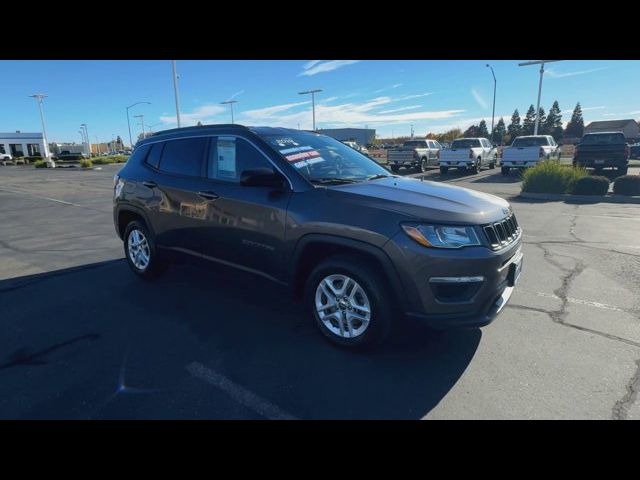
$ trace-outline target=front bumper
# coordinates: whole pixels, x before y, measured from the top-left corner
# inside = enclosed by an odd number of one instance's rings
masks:
[[[433,249],[422,247],[401,232],[384,246],[396,266],[407,298],[405,313],[408,317],[416,319],[435,329],[442,329],[485,326],[493,321],[503,309],[512,295],[522,267],[523,255],[521,249],[522,232],[517,240],[499,251],[494,251],[486,247],[469,247],[455,250]],[[459,277],[472,280],[481,276],[482,281],[470,288],[461,283],[459,287],[455,287],[441,291],[429,280],[441,278]]]

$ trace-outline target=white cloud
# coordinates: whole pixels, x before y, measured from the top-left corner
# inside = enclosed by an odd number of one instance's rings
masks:
[[[191,113],[181,112],[181,123],[185,126],[189,126],[197,124],[200,120],[203,124],[210,123],[216,123],[216,117],[217,115],[227,111],[227,109],[220,105],[206,105],[195,108]],[[159,120],[164,124],[169,125],[177,123],[175,115],[162,115]]]
[[[559,73],[554,69],[550,68],[546,69],[545,72],[549,77],[555,79],[587,74],[598,71],[604,70],[609,67],[602,67],[598,68],[591,69],[578,71]]]
[[[488,104],[487,102],[474,87],[471,90],[471,94],[472,94],[474,98],[481,108],[486,109],[487,109],[489,105]]]
[[[241,114],[246,116],[250,118],[265,118],[270,117],[278,113],[286,111],[297,106],[303,105],[312,103],[309,101],[302,101],[304,102],[299,102],[279,105],[257,109],[241,112]]]
[[[398,101],[411,99],[420,98],[432,95],[434,93],[432,92],[428,92],[420,94],[415,94],[407,95],[400,97],[397,98]]]
[[[241,90],[235,93],[225,101],[230,101],[234,99],[236,97],[246,92],[245,91],[244,89]]]
[[[402,83],[398,83],[390,86],[379,89],[374,91],[373,93],[379,93],[384,91],[398,88],[404,85]]]
[[[394,113],[402,111],[412,110],[423,107],[420,105],[411,105],[413,106],[408,106],[389,110],[385,110],[377,113],[383,114],[388,113]]]
[[[606,106],[596,106],[592,107],[581,107],[582,112],[586,111],[599,110],[606,109]],[[573,113],[573,109],[569,110],[563,110],[560,112],[562,115],[569,114],[569,115]]]
[[[358,62],[358,60],[333,60],[331,61],[313,61],[307,62],[303,67],[303,71],[297,75],[300,76],[312,76],[321,73],[329,72],[348,65],[353,64]]]

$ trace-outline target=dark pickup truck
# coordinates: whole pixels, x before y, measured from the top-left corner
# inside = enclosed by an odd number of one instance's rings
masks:
[[[626,175],[628,170],[628,163],[630,155],[630,148],[623,133],[615,132],[604,132],[598,133],[586,134],[575,148],[573,160],[573,165],[589,168],[594,168],[598,173],[604,168],[616,168],[617,172],[622,175]]]

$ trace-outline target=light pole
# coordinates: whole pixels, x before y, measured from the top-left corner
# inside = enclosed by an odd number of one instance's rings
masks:
[[[146,138],[145,137],[144,119],[144,115],[142,114],[134,116],[134,118],[139,118],[141,119],[142,131],[142,139]]]
[[[544,71],[544,64],[546,63],[555,62],[559,60],[540,60],[538,61],[534,61],[524,62],[517,65],[520,66],[524,66],[535,65],[540,64],[541,68],[540,69],[540,74],[538,94],[537,103],[536,113],[536,117],[534,131],[534,135],[537,135],[538,131],[539,123],[539,117],[541,94],[542,83]]]
[[[497,86],[497,82],[494,71],[491,65],[487,64],[486,63],[486,67],[490,68],[491,70],[494,81],[493,107],[492,114],[491,132],[490,136],[492,144],[494,141],[494,130],[495,108],[496,92]]]
[[[178,128],[182,127],[181,126],[180,112],[179,103],[178,80],[178,76],[176,66],[176,61],[172,60],[173,77],[174,91],[176,108],[177,124]]]
[[[141,102],[137,102],[127,107],[126,108],[127,117],[129,134],[130,140],[130,148],[133,148],[132,137],[130,123],[129,113],[129,109],[139,104],[151,104],[150,102],[142,101]]]
[[[311,94],[312,98],[312,109],[313,127],[313,131],[317,130],[316,129],[315,112],[315,93],[318,93],[324,91],[321,89],[314,89],[316,90],[312,90],[300,92],[298,93],[302,95],[309,94]]]
[[[43,133],[44,153],[43,151],[44,156],[47,166],[51,168],[55,168],[55,162],[50,158],[44,117],[43,110],[43,100],[48,95],[39,93],[37,94],[30,95],[31,98],[36,98],[39,108]]]
[[[233,104],[238,102],[235,100],[230,100],[226,101],[220,103],[223,105],[227,105],[226,104],[230,105],[231,115],[231,123],[234,124],[234,123]]]

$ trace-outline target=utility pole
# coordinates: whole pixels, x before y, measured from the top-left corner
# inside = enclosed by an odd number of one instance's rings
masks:
[[[311,94],[312,100],[312,117],[313,121],[312,123],[314,132],[316,130],[315,109],[315,93],[318,93],[324,91],[321,89],[314,89],[316,90],[312,90],[300,92],[298,93],[302,95],[309,94]]]
[[[142,133],[142,139],[146,138],[145,137],[144,119],[144,116],[145,115],[142,114],[134,116],[134,118],[139,118],[141,119]]]
[[[519,66],[540,65],[540,73],[538,93],[537,102],[536,114],[536,118],[534,130],[534,135],[538,135],[540,105],[542,84],[545,63],[556,62],[560,60],[540,60],[538,61],[534,61],[524,62],[517,65]]]
[[[493,145],[494,124],[495,114],[495,106],[496,96],[497,82],[494,71],[491,65],[487,64],[486,63],[486,67],[490,68],[493,76],[494,82],[493,106],[492,115],[491,131],[490,136],[490,140]]]
[[[179,104],[178,77],[176,66],[176,61],[172,59],[173,78],[174,88],[174,92],[176,108],[177,125],[179,129],[181,127],[180,110]]]
[[[35,98],[37,101],[39,108],[43,133],[43,144],[44,149],[43,153],[46,163],[49,168],[55,168],[55,162],[50,158],[49,151],[48,141],[46,133],[45,121],[43,111],[43,100],[48,95],[39,93],[37,94],[30,95],[30,97]]]
[[[129,109],[139,104],[149,104],[150,106],[150,102],[142,101],[141,102],[137,102],[127,107],[126,108],[127,117],[129,134],[130,140],[130,148],[133,149],[133,145],[132,138],[130,123],[129,114]]]
[[[226,101],[220,103],[223,105],[227,105],[227,103],[230,107],[231,113],[231,124],[234,124],[234,117],[233,108],[233,104],[238,102],[235,100],[230,100]]]

